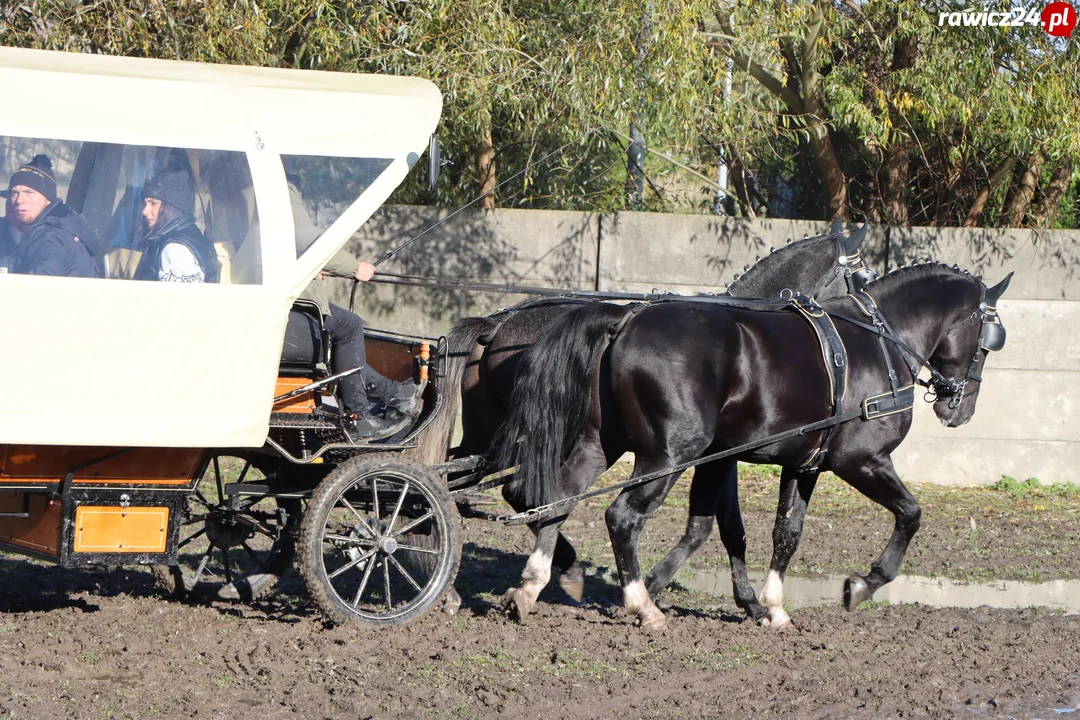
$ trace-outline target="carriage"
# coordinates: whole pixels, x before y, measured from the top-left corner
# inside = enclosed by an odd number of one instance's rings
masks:
[[[60,198],[95,228],[105,246],[95,259],[104,278],[50,277],[0,272],[0,295],[9,345],[0,363],[0,549],[71,567],[132,564],[152,566],[164,586],[176,595],[250,599],[269,589],[299,548],[303,578],[318,606],[336,621],[405,622],[431,606],[454,579],[458,555],[454,507],[436,468],[406,457],[444,405],[438,369],[446,347],[437,340],[383,332],[366,333],[368,364],[386,377],[423,383],[423,409],[410,425],[382,442],[353,441],[346,432],[328,356],[330,346],[319,308],[294,301],[311,280],[402,181],[429,145],[441,111],[441,94],[422,79],[213,65],[0,48],[0,83],[20,107],[0,114],[0,172],[5,178],[39,152],[52,158]],[[196,284],[131,280],[141,254],[135,239],[142,184],[178,157],[195,180],[195,221],[221,262],[220,282]]]

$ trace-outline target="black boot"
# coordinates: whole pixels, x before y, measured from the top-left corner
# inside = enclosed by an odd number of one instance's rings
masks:
[[[387,407],[411,418],[416,417],[422,409],[423,403],[421,395],[425,386],[423,383],[416,383],[409,381],[399,385],[396,395],[386,403]]]
[[[344,429],[353,442],[364,441],[374,441],[388,438],[401,430],[411,423],[413,418],[395,411],[391,408],[387,408],[381,416],[365,413],[357,416],[353,422]]]

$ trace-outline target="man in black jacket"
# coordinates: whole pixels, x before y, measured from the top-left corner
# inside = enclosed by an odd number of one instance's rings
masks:
[[[7,230],[16,247],[11,273],[75,277],[101,277],[99,256],[104,246],[98,235],[81,214],[75,212],[58,198],[55,178],[49,158],[40,153],[11,176],[8,190],[3,193],[7,198]]]

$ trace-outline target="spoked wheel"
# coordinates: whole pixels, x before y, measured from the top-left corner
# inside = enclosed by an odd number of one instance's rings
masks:
[[[359,621],[382,625],[406,623],[422,614],[440,599],[456,575],[459,559],[456,529],[456,509],[445,488],[425,467],[396,455],[381,454],[357,457],[340,465],[318,485],[304,513],[300,529],[300,568],[307,587],[317,606],[334,622]]]
[[[295,552],[295,542],[291,528],[298,522],[299,500],[276,502],[274,498],[246,497],[232,505],[225,491],[227,484],[263,482],[271,470],[272,460],[253,454],[247,456],[232,453],[210,456],[189,499],[180,532],[177,566],[154,566],[154,572],[160,584],[169,592],[179,598],[234,600],[254,600],[270,590],[290,566]]]

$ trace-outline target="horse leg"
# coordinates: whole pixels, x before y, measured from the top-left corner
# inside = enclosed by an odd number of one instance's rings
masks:
[[[801,473],[785,467],[781,475],[779,496],[773,534],[773,553],[768,573],[762,589],[761,600],[769,616],[761,620],[762,625],[779,628],[790,623],[790,617],[783,608],[783,579],[791,559],[800,541],[807,507],[818,477],[818,473]]]
[[[689,513],[686,529],[676,546],[651,570],[645,581],[646,589],[651,597],[656,595],[670,584],[674,576],[687,558],[699,549],[711,533],[716,507],[716,492],[712,486],[699,477],[704,465],[696,469],[689,493]]]
[[[553,559],[553,568],[559,572],[559,584],[562,589],[570,598],[579,603],[582,601],[584,589],[584,571],[577,561],[577,553],[571,542],[560,532],[556,540]]]
[[[568,571],[572,571],[576,561],[576,553],[570,543],[559,531],[568,514],[531,527],[538,537],[523,572],[521,586],[509,590],[504,594],[502,604],[505,611],[522,623],[535,606],[536,598],[549,581],[554,560],[560,551],[559,538],[565,543],[559,556],[558,568],[569,559]],[[576,494],[588,486],[608,468],[609,464],[598,440],[591,437],[584,437],[578,441],[562,468],[559,486],[569,496]],[[520,512],[525,508],[515,508]]]
[[[739,503],[738,486],[737,461],[719,461],[715,469],[719,490],[716,515],[722,541],[729,555],[734,599],[737,605],[755,622],[760,621],[767,612],[758,601],[748,576],[745,557],[746,553],[746,536]]]
[[[848,611],[854,610],[861,603],[872,598],[875,591],[895,578],[909,544],[921,525],[921,508],[918,502],[905,487],[896,472],[888,456],[881,459],[875,459],[864,466],[847,471],[833,471],[867,497],[891,511],[895,518],[894,532],[884,550],[872,564],[870,573],[865,576],[854,572],[844,584],[844,604]]]
[[[732,576],[733,593],[736,604],[755,622],[765,616],[765,609],[759,604],[748,577],[745,560],[746,545],[745,532],[738,499],[737,461],[725,459],[698,466],[691,482],[687,528],[679,543],[651,572],[646,580],[646,588],[653,597],[669,583],[684,561],[704,543],[712,529],[714,513],[718,523],[722,541],[728,553]]]
[[[547,522],[530,526],[536,535],[536,541],[522,574],[522,581],[519,587],[508,590],[502,598],[502,606],[505,612],[519,622],[524,623],[534,607],[539,593],[550,581],[553,554],[560,528],[567,516],[563,516]]]
[[[637,618],[644,629],[659,629],[665,626],[664,615],[654,604],[642,579],[637,549],[638,538],[645,523],[652,513],[660,506],[678,477],[679,473],[674,473],[634,488],[624,490],[606,512],[605,517],[624,594],[624,606],[627,612]],[[658,463],[642,463],[639,459],[633,475],[641,475],[675,464],[662,457]]]

